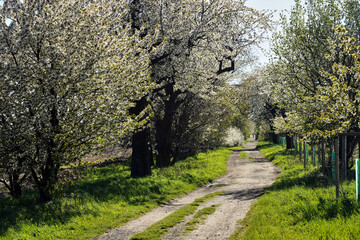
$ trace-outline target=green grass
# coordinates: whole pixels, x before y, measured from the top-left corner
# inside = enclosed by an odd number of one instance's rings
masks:
[[[244,159],[248,157],[250,155],[248,153],[244,152],[240,152],[239,157],[240,159]]]
[[[360,233],[360,223],[359,204],[355,198],[355,180],[344,182],[341,187],[342,193],[338,201],[335,197],[335,187],[330,184],[328,180],[320,173],[318,168],[309,167],[307,170],[303,169],[303,164],[293,157],[290,152],[280,146],[268,143],[260,143],[258,147],[267,158],[283,169],[282,173],[278,177],[276,181],[269,190],[252,205],[251,209],[244,220],[238,223],[244,227],[240,227],[230,239],[344,239],[359,239]]]
[[[169,168],[153,169],[153,175],[145,178],[131,178],[128,164],[120,163],[93,169],[83,173],[80,180],[76,181],[59,194],[52,202],[45,204],[36,204],[37,195],[35,192],[28,192],[19,200],[8,197],[0,199],[0,239],[87,239],[95,237],[125,223],[133,218],[141,215],[156,207],[160,204],[187,193],[226,173],[226,162],[232,151],[227,148],[198,154],[198,155],[179,162]]]
[[[231,150],[239,150],[245,148],[242,144],[241,146],[233,147],[228,148]]]
[[[216,192],[207,195],[201,198],[197,199],[192,203],[184,206],[174,212],[168,216],[161,220],[155,223],[150,226],[143,232],[136,234],[129,239],[133,240],[160,240],[163,235],[167,233],[170,228],[176,225],[185,219],[185,217],[195,212],[200,204],[209,200],[225,192]]]
[[[250,161],[254,161],[255,159],[252,157],[250,157],[246,160]]]
[[[215,212],[216,208],[221,205],[217,204],[219,205],[213,205],[209,207],[206,207],[198,211],[195,215],[190,221],[185,224],[186,228],[183,231],[187,233],[192,231],[195,230],[198,224],[202,224],[207,218],[210,215]]]

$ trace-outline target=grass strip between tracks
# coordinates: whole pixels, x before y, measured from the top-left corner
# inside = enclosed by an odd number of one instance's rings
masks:
[[[129,239],[133,240],[159,240],[165,234],[169,231],[169,229],[173,227],[184,220],[186,216],[194,213],[197,209],[200,204],[205,202],[225,192],[221,191],[217,192],[211,193],[203,197],[196,199],[193,203],[186,205],[182,207],[163,219],[155,223],[149,227],[143,232],[136,234]]]

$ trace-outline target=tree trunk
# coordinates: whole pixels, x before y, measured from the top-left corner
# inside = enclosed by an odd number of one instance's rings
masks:
[[[162,119],[158,121],[157,121],[155,126],[156,128],[156,149],[157,153],[156,158],[156,166],[159,167],[165,167],[170,166],[171,162],[172,150],[172,144],[171,137],[172,131],[171,126],[172,122],[170,118],[169,117],[171,116],[167,116]]]
[[[10,184],[8,185],[9,184],[4,185],[10,190],[10,195],[14,198],[19,198],[22,194],[22,190],[20,182],[20,178],[19,174],[15,173],[12,173],[9,180]]]
[[[131,172],[131,177],[142,177],[146,176],[151,175],[152,150],[151,149],[149,142],[149,131],[148,129],[144,129],[137,132],[133,134],[132,139],[132,149]]]
[[[56,185],[58,181],[58,174],[60,167],[60,162],[58,148],[56,141],[55,142],[56,135],[60,133],[59,125],[58,112],[56,106],[54,105],[49,112],[50,113],[51,135],[48,139],[44,151],[46,151],[46,155],[44,161],[44,165],[40,166],[37,172],[32,167],[31,169],[33,178],[38,188],[40,196],[40,202],[45,203],[50,201],[53,199],[56,189]],[[50,89],[50,94],[56,98],[56,94],[54,88]],[[39,153],[37,157],[40,163],[41,161]],[[39,135],[40,139],[44,136]]]
[[[131,171],[131,177],[142,177],[146,176],[151,175],[151,164],[153,160],[152,151],[150,141],[150,131],[148,127],[142,128],[144,129],[139,129],[133,134],[132,139],[132,148]],[[133,115],[137,115],[141,113],[147,106],[147,101],[145,96],[136,102],[135,106],[130,109],[129,113]]]
[[[293,147],[292,141],[292,137],[288,135],[286,135],[286,149],[292,149]]]
[[[179,91],[174,92],[173,85],[169,84],[165,89],[166,93],[166,96],[170,96],[168,100],[164,100],[164,115],[162,119],[157,120],[155,124],[156,132],[156,153],[157,151],[156,160],[156,166],[161,167],[166,167],[171,165],[172,149],[172,141],[173,131],[172,126],[175,114],[177,109],[181,103],[181,101],[176,101],[178,96],[182,93]]]

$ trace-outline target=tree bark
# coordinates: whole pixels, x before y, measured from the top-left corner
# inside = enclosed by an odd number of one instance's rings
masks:
[[[165,87],[166,96],[169,96],[169,99],[164,101],[164,115],[162,119],[158,119],[155,124],[156,134],[156,153],[157,151],[156,160],[156,166],[161,167],[166,167],[171,165],[171,159],[173,154],[172,151],[172,143],[173,131],[172,127],[176,111],[181,103],[181,101],[177,101],[178,96],[182,93],[179,91],[174,91],[172,83]]]
[[[292,138],[291,136],[287,135],[286,136],[286,149],[293,149]]]
[[[152,151],[148,140],[149,136],[149,129],[145,129],[137,132],[133,134],[132,139],[132,149],[131,172],[131,177],[142,177],[146,176],[151,175],[151,173]]]
[[[132,137],[132,148],[131,171],[131,177],[142,177],[146,176],[151,175],[151,164],[153,156],[152,154],[152,150],[150,142],[150,132],[149,127],[145,127],[137,130]],[[147,101],[145,96],[136,102],[135,106],[131,108],[129,112],[133,115],[137,115],[141,113],[147,106]]]

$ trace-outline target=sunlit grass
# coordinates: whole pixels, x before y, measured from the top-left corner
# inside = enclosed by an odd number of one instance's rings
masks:
[[[236,233],[229,239],[358,239],[360,235],[360,223],[359,204],[355,198],[355,180],[345,182],[341,187],[342,191],[341,198],[335,199],[335,189],[324,176],[320,174],[319,169],[310,167],[305,170],[302,162],[294,158],[291,153],[280,146],[268,143],[260,143],[259,148],[264,155],[270,160],[283,169],[283,171],[269,190],[253,204],[246,218],[239,224],[244,226],[236,231]]]
[[[187,233],[192,231],[195,230],[198,225],[204,223],[208,216],[214,213],[217,207],[221,205],[219,204],[217,205],[213,205],[209,207],[206,207],[198,211],[190,221],[185,224],[186,228],[183,231]]]
[[[240,152],[239,157],[240,159],[244,159],[248,157],[250,155],[246,152]]]
[[[73,183],[58,195],[53,202],[45,204],[36,204],[36,192],[28,192],[19,200],[8,197],[0,200],[0,239],[89,239],[99,235],[123,224],[133,218],[139,216],[163,203],[193,190],[197,187],[215,179],[226,172],[226,162],[232,151],[226,148],[199,154],[177,163],[173,166],[161,169],[155,168],[152,176],[143,178],[130,178],[130,170],[128,165],[124,163],[119,163],[99,168],[94,168],[82,174],[82,179]]]

